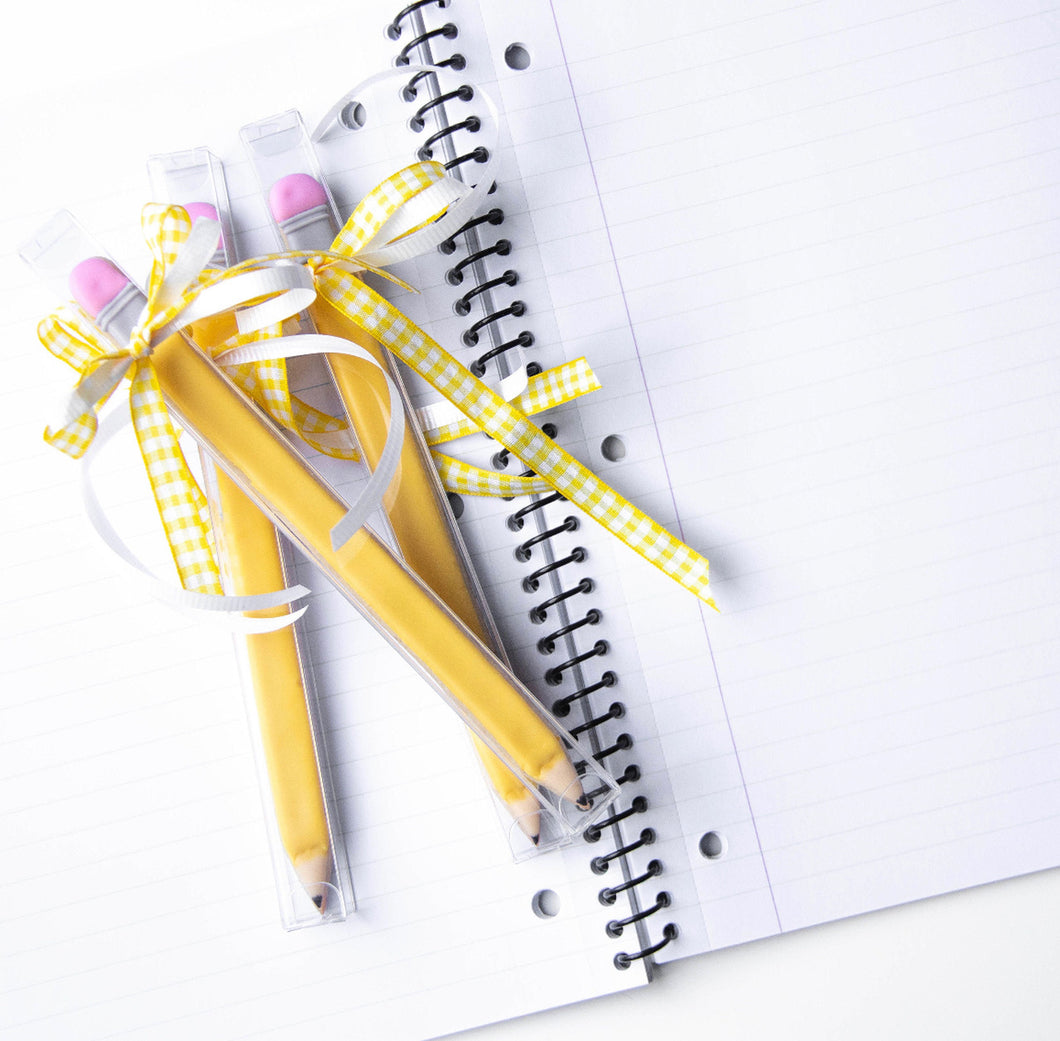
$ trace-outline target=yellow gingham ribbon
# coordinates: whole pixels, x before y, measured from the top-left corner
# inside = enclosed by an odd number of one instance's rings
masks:
[[[460,459],[432,450],[436,467],[446,490],[464,495],[503,497],[550,492],[553,487],[541,477],[504,474],[468,464]],[[600,388],[598,379],[585,358],[579,358],[530,377],[526,389],[510,401],[513,406],[525,415],[535,414]],[[479,426],[466,417],[459,421],[424,431],[427,442],[431,446],[481,432]]]
[[[78,313],[68,310],[49,316],[38,327],[38,334],[46,349],[79,371],[77,403],[61,427],[44,431],[47,442],[78,459],[87,451],[98,428],[98,412],[125,375],[130,379],[129,403],[132,422],[158,510],[183,588],[200,593],[222,594],[220,572],[214,553],[206,499],[191,473],[168,414],[150,358],[152,336],[175,319],[184,305],[181,288],[165,280],[165,264],[172,266],[178,251],[189,237],[190,222],[161,207],[144,216],[149,238],[162,244],[150,277],[147,306],[127,345],[118,347]]]
[[[367,248],[377,238],[385,237],[388,248],[435,222],[462,193],[463,184],[448,176],[443,165],[435,161],[416,162],[392,174],[370,191],[354,209],[331,248],[342,258],[357,260],[369,269],[376,269]],[[417,199],[417,207],[413,210],[405,204]]]

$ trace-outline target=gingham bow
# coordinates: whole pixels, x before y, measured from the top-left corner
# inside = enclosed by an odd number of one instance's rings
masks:
[[[452,459],[452,472],[445,474],[449,488],[476,494],[508,495],[556,490],[636,552],[709,605],[715,606],[708,593],[708,561],[608,486],[542,431],[517,406],[498,394],[387,301],[340,264],[313,264],[317,295],[418,373],[468,420],[521,460],[536,476],[523,479],[491,474]],[[330,255],[340,254],[355,263],[386,222],[362,221],[356,211],[332,244]],[[468,474],[465,487],[460,481]]]
[[[444,180],[429,164],[417,164],[410,181],[407,170],[385,181],[355,212],[328,251],[304,256],[319,298],[367,333],[431,384],[466,420],[501,444],[537,474],[524,479],[489,473],[451,459],[447,482],[450,488],[473,494],[509,495],[556,490],[644,558],[709,605],[707,561],[603,482],[536,426],[519,408],[496,393],[410,320],[351,272],[369,267],[392,242],[450,233],[434,213],[408,225],[379,252],[367,248],[380,233],[394,232],[391,211],[395,200],[425,192]],[[94,334],[80,336],[59,318],[42,324],[41,338],[53,353],[74,365],[82,374],[77,396],[93,402],[47,439],[72,455],[82,454],[95,431],[95,413],[127,370],[132,377],[131,401],[135,426],[184,587],[220,589],[219,575],[213,559],[205,500],[190,475],[165,410],[149,359],[150,338],[173,324],[180,310],[196,296],[195,275],[184,272],[182,287],[165,269],[189,235],[190,223],[183,211],[149,206],[144,212],[149,241],[158,243],[147,309],[131,345],[117,353]],[[397,183],[399,192],[373,213],[376,194],[386,195]],[[438,205],[444,205],[448,188],[432,194]],[[462,420],[452,436],[461,436],[469,429]],[[162,446],[154,466],[156,442]],[[266,267],[273,257],[255,262]],[[582,375],[579,386],[591,385]]]
[[[37,329],[45,348],[81,373],[61,427],[45,430],[46,441],[75,458],[86,455],[96,436],[100,409],[126,375],[130,377],[130,415],[168,543],[179,574],[182,591],[172,591],[166,583],[155,579],[127,548],[110,525],[92,492],[85,465],[82,488],[90,519],[109,546],[134,569],[146,577],[157,596],[175,606],[227,613],[230,627],[245,632],[264,632],[293,622],[305,611],[304,607],[275,618],[236,618],[244,612],[265,610],[290,604],[309,593],[303,585],[250,596],[224,596],[206,499],[189,468],[163,400],[151,360],[152,342],[189,322],[195,315],[231,306],[231,285],[226,291],[228,303],[217,299],[203,307],[206,293],[219,279],[202,272],[214,249],[218,227],[211,221],[192,224],[181,207],[145,206],[141,222],[154,256],[146,305],[127,345],[116,345],[79,311],[68,307],[42,321]],[[255,278],[245,287],[249,298],[297,289],[297,280],[284,271],[277,277]]]
[[[65,420],[56,428],[48,427],[44,436],[49,443],[77,459],[85,454],[97,432],[99,411],[126,375],[130,378],[130,414],[153,493],[183,588],[212,595],[222,593],[219,567],[214,555],[206,499],[190,471],[166,407],[150,359],[152,339],[173,322],[187,303],[186,292],[196,280],[215,245],[215,234],[206,226],[191,239],[191,225],[184,211],[148,206],[142,219],[149,241],[159,244],[150,279],[147,303],[128,344],[116,345],[78,312],[68,308],[46,318],[37,329],[44,347],[79,371],[80,378],[69,401]]]

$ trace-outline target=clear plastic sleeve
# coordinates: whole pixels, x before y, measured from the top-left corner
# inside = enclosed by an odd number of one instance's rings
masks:
[[[406,419],[399,474],[384,502],[394,543],[402,558],[476,636],[509,666],[501,640],[422,435],[414,423]],[[291,110],[244,127],[241,136],[261,189],[262,202],[281,248],[303,251],[328,250],[343,221],[299,114]],[[387,397],[378,375],[349,357],[338,355],[327,358],[331,374],[368,464],[374,467],[382,452],[388,426],[378,404]],[[533,844],[521,829],[511,830],[513,813],[518,820],[527,795],[488,749],[478,744],[480,758],[502,822],[517,857],[546,850],[570,840],[569,831],[544,820]],[[415,416],[394,357],[330,306],[312,307],[311,317],[318,331],[348,339],[367,349],[399,388],[407,417]]]
[[[234,226],[223,166],[220,160],[205,147],[152,156],[148,159],[147,168],[153,194],[153,201],[177,204],[186,208],[193,220],[203,215],[218,221],[222,229],[218,244],[218,249],[211,261],[212,266],[220,268],[230,266],[236,262]]]
[[[345,918],[354,905],[354,892],[339,829],[326,740],[317,712],[317,699],[299,622],[274,632],[248,634],[236,642],[243,681],[242,686],[254,744],[282,920],[287,929]],[[227,592],[234,595],[263,593],[288,586],[290,545],[269,520],[225,473],[218,473],[207,453],[199,451]],[[237,261],[230,205],[222,163],[206,149],[154,156],[147,163],[154,201],[183,205],[193,220],[204,216],[221,222],[222,232],[211,265],[224,268]],[[314,914],[305,897],[320,909]],[[264,614],[285,614],[286,608]]]
[[[253,750],[255,754],[282,924],[287,930],[344,920],[355,905],[345,847],[336,825],[335,799],[325,744],[316,711],[316,697],[296,623],[270,632],[248,633],[236,641]],[[287,548],[269,518],[224,473],[217,473],[209,456],[202,455],[202,469],[227,593],[241,596],[272,592],[287,585]],[[102,256],[99,249],[68,214],[60,213],[23,252],[24,258],[51,282],[66,280],[77,264]],[[141,291],[131,281],[112,309],[102,312],[115,338],[128,334],[146,302]],[[287,614],[288,607],[259,612],[260,617]]]

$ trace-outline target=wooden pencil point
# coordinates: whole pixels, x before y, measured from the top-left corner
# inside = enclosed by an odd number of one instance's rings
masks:
[[[578,775],[570,761],[564,755],[556,760],[554,764],[538,775],[537,779],[543,787],[574,804],[580,810],[587,810],[592,804],[585,793]]]
[[[295,863],[295,871],[301,883],[315,906],[323,914],[326,908],[327,899],[331,876],[331,857],[326,851],[316,855],[304,857]]]
[[[506,799],[506,805],[520,830],[536,845],[540,843],[540,808],[536,797],[520,786],[521,796]]]

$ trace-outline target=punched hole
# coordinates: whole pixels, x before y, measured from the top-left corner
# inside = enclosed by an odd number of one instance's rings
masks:
[[[711,860],[715,860],[721,858],[726,851],[727,845],[723,837],[718,833],[714,831],[708,831],[701,838],[699,842],[699,851],[704,858]]]
[[[609,435],[603,439],[600,451],[606,460],[613,462],[621,461],[626,455],[626,447],[622,438],[617,435]]]
[[[535,915],[540,918],[545,919],[556,917],[560,910],[560,901],[557,893],[548,889],[543,889],[535,894],[531,901],[531,907]]]
[[[364,105],[356,101],[351,101],[344,106],[341,111],[339,117],[339,121],[344,128],[350,130],[357,130],[361,129],[366,125],[367,115]]]
[[[530,67],[531,62],[531,57],[529,51],[525,45],[521,43],[512,43],[504,50],[504,59],[507,66],[514,71],[522,71]]]
[[[464,511],[464,504],[462,499],[457,493],[446,492],[450,508],[455,518],[460,518]]]

